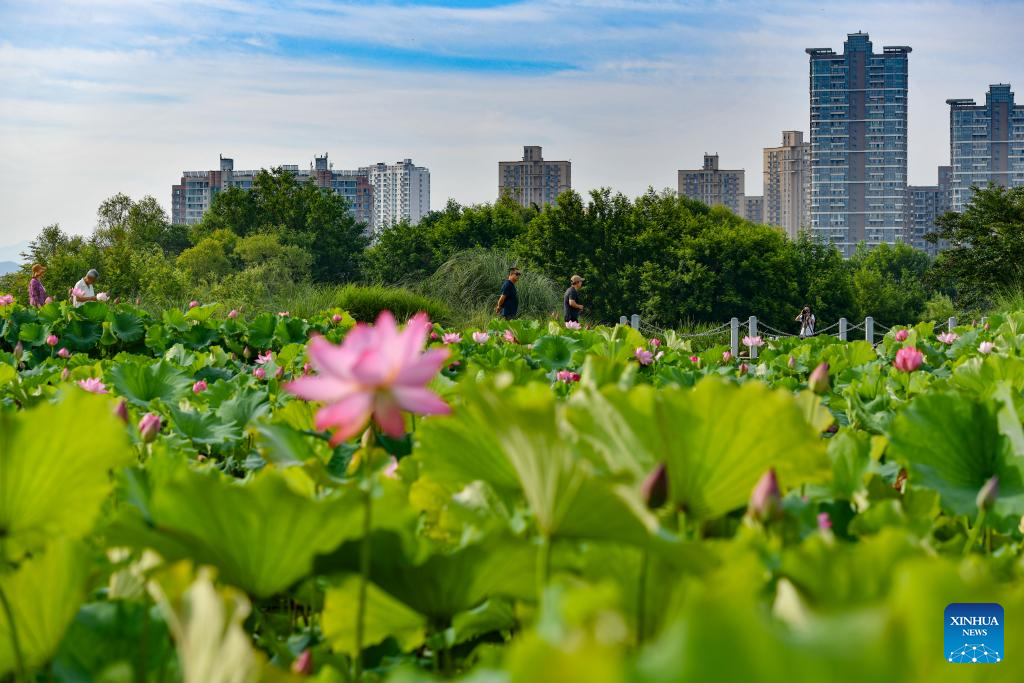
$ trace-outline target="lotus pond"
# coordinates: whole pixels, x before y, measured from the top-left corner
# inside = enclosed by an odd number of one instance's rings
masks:
[[[0,314],[0,681],[374,681],[571,682],[1021,680],[1014,644],[1024,644],[1024,357],[1024,312],[938,336],[932,324],[892,329],[879,344],[828,338],[764,340],[756,359],[732,358],[725,347],[695,348],[675,335],[650,341],[629,327],[568,330],[554,323],[516,321],[481,330],[448,330],[414,319],[401,333],[384,320],[370,329],[338,309],[308,320],[282,314],[247,318],[213,304],[152,316],[135,307],[96,302],[74,309],[61,302],[30,310],[8,303]],[[1007,661],[982,667],[953,667],[943,651],[944,608],[956,602],[1000,603],[1005,612]]]

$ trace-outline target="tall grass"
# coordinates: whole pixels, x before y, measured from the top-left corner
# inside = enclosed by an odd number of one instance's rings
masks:
[[[507,277],[509,269],[516,264],[510,254],[494,250],[474,249],[458,253],[442,265],[437,271],[417,287],[419,291],[439,300],[453,311],[460,325],[479,325],[492,318],[501,287]],[[560,315],[562,303],[560,289],[550,278],[539,272],[521,268],[522,274],[517,284],[520,317],[542,319]]]

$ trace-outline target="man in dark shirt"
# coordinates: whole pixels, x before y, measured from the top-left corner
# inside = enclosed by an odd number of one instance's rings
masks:
[[[518,280],[521,273],[516,267],[511,267],[508,276],[501,289],[499,298],[495,310],[496,314],[507,319],[512,319],[518,314],[518,298],[517,289],[515,284]]]
[[[580,312],[585,308],[580,302],[579,291],[583,284],[583,278],[578,275],[572,275],[570,287],[566,290],[563,301],[564,322],[578,322]]]

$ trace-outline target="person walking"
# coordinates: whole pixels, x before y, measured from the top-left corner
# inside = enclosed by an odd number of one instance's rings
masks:
[[[580,275],[573,275],[570,280],[570,286],[566,291],[563,298],[563,313],[565,322],[578,322],[580,312],[584,310],[584,306],[580,302],[580,290],[583,284],[584,280]]]
[[[84,277],[76,283],[72,291],[72,299],[73,305],[77,308],[86,302],[98,300],[93,285],[98,279],[99,273],[94,269],[90,269]]]
[[[39,264],[32,265],[32,277],[28,285],[29,301],[30,305],[34,307],[42,307],[45,303],[47,296],[46,290],[41,281],[46,271],[45,267]]]
[[[806,338],[814,335],[814,329],[816,320],[809,306],[805,306],[794,320],[800,323],[800,338]]]
[[[496,314],[506,319],[512,319],[518,314],[518,295],[516,284],[521,274],[518,268],[514,266],[509,271],[506,281],[503,283],[495,310]]]

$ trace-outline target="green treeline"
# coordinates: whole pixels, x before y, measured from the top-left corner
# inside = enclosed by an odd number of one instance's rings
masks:
[[[821,322],[870,316],[887,325],[984,312],[998,296],[1017,287],[1024,250],[1024,189],[980,188],[965,213],[944,215],[935,237],[954,245],[935,260],[906,245],[863,250],[847,261],[835,249],[806,238],[791,242],[779,229],[747,222],[725,209],[651,190],[634,200],[605,188],[584,196],[569,190],[554,207],[524,209],[509,200],[464,207],[452,201],[414,226],[402,223],[382,233],[372,246],[341,197],[297,181],[287,170],[262,171],[249,191],[233,189],[218,194],[201,223],[190,227],[173,225],[153,197],[136,201],[120,193],[102,203],[92,237],[70,237],[55,225],[44,228],[28,250],[25,270],[0,279],[0,289],[25,299],[29,264],[47,265],[45,283],[50,293],[61,298],[89,267],[101,270],[103,290],[157,309],[199,298],[266,310],[283,307],[334,286],[359,284],[392,285],[442,299],[451,310],[485,312],[492,303],[508,263],[522,267],[532,316],[557,312],[570,275],[584,276],[588,322],[609,322],[636,312],[648,322],[664,327],[756,315],[769,324],[787,329],[799,308],[809,304]]]

